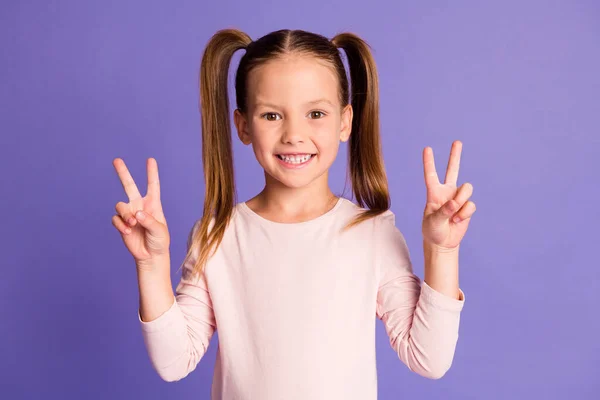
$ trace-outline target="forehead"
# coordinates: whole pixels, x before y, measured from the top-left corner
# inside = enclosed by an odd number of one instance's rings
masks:
[[[294,55],[271,60],[253,69],[248,76],[248,95],[250,102],[254,103],[256,99],[267,100],[275,102],[290,102],[301,103],[324,97],[337,104],[338,90],[338,78],[332,67],[323,61],[314,57]]]

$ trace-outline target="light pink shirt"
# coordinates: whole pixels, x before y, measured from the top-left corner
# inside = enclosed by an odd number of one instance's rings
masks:
[[[328,213],[307,222],[288,224],[272,222],[256,214],[243,202],[237,204],[221,245],[214,257],[210,259],[201,278],[192,278],[184,273],[176,289],[176,300],[169,310],[154,320],[144,323],[138,315],[145,344],[153,367],[164,381],[178,381],[193,371],[205,353],[214,332],[218,328],[218,346],[210,399],[263,400],[327,399],[372,400],[377,398],[376,350],[375,345],[376,317],[382,320],[394,351],[411,371],[432,379],[440,378],[451,366],[458,337],[460,314],[464,304],[464,293],[460,289],[460,299],[452,298],[434,290],[414,275],[408,249],[402,233],[395,227],[395,215],[390,210],[341,234],[340,229],[362,209],[349,200],[341,198]],[[197,220],[191,232],[199,226]],[[191,262],[183,267],[189,270]]]

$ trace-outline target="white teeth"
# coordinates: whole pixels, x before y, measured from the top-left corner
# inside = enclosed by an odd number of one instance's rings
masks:
[[[300,156],[287,156],[279,155],[278,157],[284,161],[288,163],[295,164],[299,164],[303,163],[307,161],[312,157],[309,153],[308,155]]]

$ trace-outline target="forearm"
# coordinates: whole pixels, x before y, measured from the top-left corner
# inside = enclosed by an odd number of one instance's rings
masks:
[[[459,288],[459,248],[451,250],[442,250],[430,244],[424,240],[423,243],[425,268],[424,266],[424,281],[434,290],[455,299],[460,299]]]
[[[413,371],[425,377],[436,379],[442,377],[452,364],[457,342],[460,314],[464,301],[459,290],[458,279],[458,249],[444,252],[440,249],[423,242],[425,261],[425,283],[419,288],[418,277],[414,277],[415,282],[411,284],[406,278],[402,277],[405,288],[401,291],[394,287],[390,288],[388,293],[380,290],[379,296],[387,302],[383,319],[392,345],[401,360]],[[414,308],[408,308],[405,304],[414,304]]]
[[[166,257],[155,261],[155,265],[138,265],[137,268],[139,296],[139,310],[142,321],[147,322],[154,320],[166,312],[173,305],[174,299],[170,275],[170,257],[168,254]]]

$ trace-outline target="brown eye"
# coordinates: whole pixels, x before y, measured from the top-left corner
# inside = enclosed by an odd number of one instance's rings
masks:
[[[276,121],[276,119],[270,118],[268,118],[273,116],[277,117],[279,115],[275,113],[266,113],[261,116],[263,118],[267,117],[266,119],[269,121]]]
[[[319,119],[326,115],[323,112],[319,111],[314,111],[310,113],[310,115],[314,115],[316,114],[319,115],[315,118],[311,118],[314,119]]]

